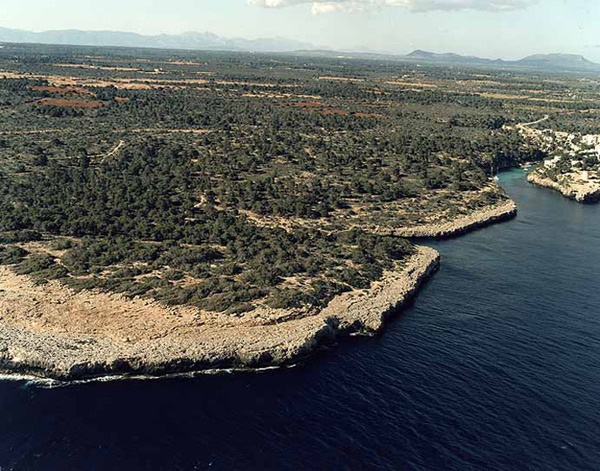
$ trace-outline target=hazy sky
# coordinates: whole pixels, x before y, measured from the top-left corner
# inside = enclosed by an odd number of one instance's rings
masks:
[[[280,36],[310,42],[316,45],[348,50],[371,50],[404,53],[417,48],[441,52],[453,52],[496,58],[512,59],[535,53],[559,52],[583,54],[590,59],[600,61],[600,0],[336,0],[332,1],[282,0],[0,0],[0,26],[38,31],[52,29],[74,29],[130,31],[148,34],[210,31],[221,35],[251,38]]]

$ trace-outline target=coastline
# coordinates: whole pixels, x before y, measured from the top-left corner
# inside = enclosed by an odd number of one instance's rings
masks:
[[[600,186],[582,185],[576,187],[566,184],[562,184],[551,179],[541,176],[535,171],[528,174],[527,179],[528,182],[541,187],[552,189],[560,193],[565,197],[576,201],[580,203],[592,203],[600,201]]]
[[[339,295],[320,311],[288,311],[260,308],[249,315],[233,319],[226,315],[200,316],[188,308],[166,308],[156,303],[141,299],[127,300],[120,296],[103,293],[75,293],[54,282],[40,288],[25,276],[14,275],[6,266],[0,268],[0,372],[30,375],[64,381],[88,379],[108,376],[145,375],[152,376],[220,369],[255,369],[293,364],[339,338],[354,334],[371,335],[382,330],[387,319],[410,301],[425,281],[439,268],[440,255],[429,247],[417,247],[414,255],[398,270],[386,272],[382,280],[373,284],[368,290],[357,290]],[[90,302],[90,297],[107,308],[102,312]]]
[[[449,222],[426,224],[417,226],[394,229],[390,233],[395,236],[409,238],[425,238],[442,239],[449,238],[465,234],[473,230],[514,218],[517,214],[517,208],[516,204],[513,200],[509,200],[498,206],[477,211],[467,216],[461,217]]]
[[[402,267],[385,273],[383,279],[374,283],[369,289],[353,291],[337,296],[322,310],[286,310],[261,307],[239,318],[219,313],[201,313],[190,307],[166,307],[155,302],[137,298],[131,300],[115,294],[82,292],[76,293],[54,281],[38,287],[28,277],[16,275],[7,267],[0,267],[0,373],[26,375],[62,381],[72,381],[112,377],[161,376],[226,370],[249,371],[295,364],[338,339],[352,335],[372,335],[382,331],[388,318],[415,297],[423,283],[440,267],[440,254],[426,246],[416,246],[416,252]],[[517,214],[516,204],[510,200],[494,208],[482,210],[446,223],[403,228],[392,233],[396,236],[418,238],[446,238],[461,235],[481,227],[512,218]]]

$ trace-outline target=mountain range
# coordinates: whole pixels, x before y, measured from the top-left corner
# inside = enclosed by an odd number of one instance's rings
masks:
[[[453,64],[463,64],[484,65],[504,67],[524,67],[546,69],[581,71],[596,71],[600,72],[600,64],[588,60],[583,56],[575,54],[541,54],[531,55],[519,60],[513,61],[508,61],[500,59],[493,60],[481,58],[473,56],[464,56],[452,53],[440,54],[419,50],[417,50],[403,57],[405,59],[426,62]]]
[[[170,49],[207,50],[270,52],[283,52],[304,49],[314,49],[313,44],[281,38],[270,38],[249,40],[241,38],[226,38],[210,33],[201,33],[191,32],[175,35],[164,34],[151,36],[127,32],[103,31],[63,30],[37,32],[33,32],[0,27],[0,42],[93,46],[142,47]]]
[[[282,53],[316,57],[347,58],[386,60],[428,64],[485,66],[504,68],[529,68],[562,71],[600,72],[600,64],[592,62],[580,55],[570,54],[542,54],[532,55],[516,61],[496,60],[450,53],[441,54],[422,50],[416,50],[406,55],[383,54],[368,52],[343,52],[318,48],[309,43],[281,38],[246,39],[240,38],[226,38],[210,33],[198,33],[192,32],[175,35],[160,34],[152,36],[126,32],[102,31],[65,30],[34,32],[0,27],[0,42],[93,46],[142,47],[169,49],[239,51]]]

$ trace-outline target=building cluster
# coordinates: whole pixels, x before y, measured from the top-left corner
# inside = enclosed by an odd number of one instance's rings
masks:
[[[586,135],[582,137],[582,143],[592,148],[598,159],[600,162],[600,135]]]

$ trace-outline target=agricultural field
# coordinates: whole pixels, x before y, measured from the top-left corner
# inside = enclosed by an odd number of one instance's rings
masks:
[[[112,48],[6,45],[0,52],[0,263],[43,284],[54,279],[74,290],[97,290],[240,317],[262,305],[274,308],[322,307],[338,294],[370,286],[415,253],[411,242],[393,235],[404,229],[445,223],[502,205],[509,199],[491,177],[498,169],[546,159],[557,149],[541,145],[518,125],[540,121],[529,129],[600,135],[599,82],[586,76],[503,70],[461,69],[403,63],[241,53],[194,52]]]

